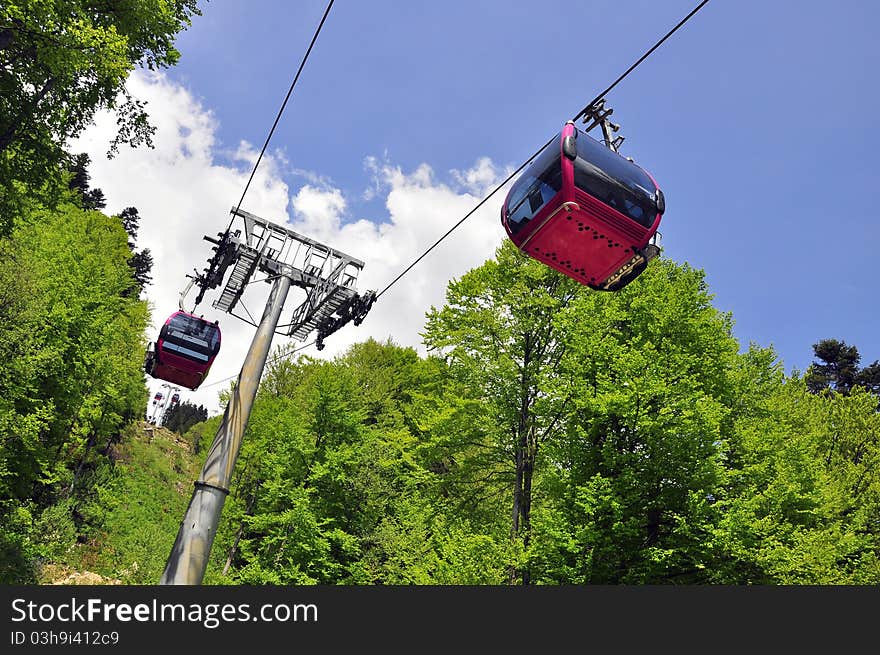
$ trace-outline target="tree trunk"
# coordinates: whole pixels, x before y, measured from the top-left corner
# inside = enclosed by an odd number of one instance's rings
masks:
[[[228,553],[228,555],[222,571],[222,575],[226,575],[237,552],[238,545],[243,535],[244,527],[244,520],[242,520],[237,531],[234,541]],[[249,495],[245,511],[245,516],[250,516],[256,500],[256,492],[253,492]]]
[[[81,474],[90,451],[91,451],[97,440],[97,433],[91,432],[88,437],[84,451],[80,459],[70,484],[67,491],[67,496],[72,496],[78,479]]]
[[[520,383],[520,407],[518,425],[516,431],[515,462],[515,477],[512,514],[511,539],[522,538],[525,547],[529,542],[529,519],[531,499],[531,478],[533,466],[531,460],[529,444],[531,398],[529,367],[531,363],[532,345],[531,335],[526,334],[524,338],[524,347],[522,371]],[[518,577],[524,585],[529,583],[528,571],[524,569],[519,571],[513,568],[510,573],[509,582],[513,585]]]

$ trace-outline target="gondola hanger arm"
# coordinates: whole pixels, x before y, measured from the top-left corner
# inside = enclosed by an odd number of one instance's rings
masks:
[[[188,293],[197,280],[198,274],[194,275],[187,275],[186,277],[190,280],[184,288],[180,293],[179,298],[179,307],[181,311],[187,311],[185,304],[185,298]]]

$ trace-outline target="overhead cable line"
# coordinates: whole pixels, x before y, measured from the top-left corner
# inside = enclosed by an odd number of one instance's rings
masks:
[[[278,124],[307,61],[327,18],[335,0],[329,0],[321,19],[315,31],[279,110],[258,156],[238,203],[233,208],[231,212],[232,216],[226,230],[227,234],[230,231],[235,218],[235,208],[240,209],[250,185],[254,178],[258,167],[268,147],[270,141]],[[267,363],[273,363],[306,348],[316,342],[314,341],[270,359]],[[233,375],[202,386],[202,388],[216,385],[231,380],[237,376]],[[268,277],[261,281],[268,281]],[[250,324],[257,325],[250,320]]]
[[[506,178],[502,183],[497,186],[466,215],[453,226],[375,296],[377,300],[440,243],[465,221],[521,171],[545,149],[551,144],[556,135],[540,148],[517,169]],[[615,87],[672,35],[679,29],[705,5],[710,0],[703,0],[695,8],[648,50],[607,88],[581,110],[572,120],[577,120],[587,114],[590,109]]]
[[[316,342],[312,341],[308,343],[291,350],[279,354],[274,357],[269,359],[266,363],[271,364],[283,359],[287,358],[299,351],[303,350]],[[216,381],[211,383],[202,385],[202,389],[212,386],[223,383],[238,377],[240,376],[237,374]]]
[[[552,142],[552,138],[538,151],[516,170],[512,173],[499,185],[482,200],[466,215],[461,219],[414,261],[382,290],[376,296],[376,300],[383,294],[410,270],[433,249],[491,198],[494,194],[512,179],[535,157]]]
[[[239,201],[236,207],[240,208],[258,167],[282,115],[290,97],[323,26],[335,0],[330,0],[297,71],[265,141],[249,177]],[[234,213],[227,230],[231,228],[234,217]]]
[[[330,0],[318,25],[280,108],[277,114],[254,165],[237,205],[232,207],[230,220],[224,233],[218,233],[220,240],[209,237],[203,237],[207,240],[217,244],[213,249],[215,253],[204,272],[190,276],[192,281],[181,295],[181,309],[183,309],[183,298],[191,286],[195,283],[199,283],[200,291],[196,298],[193,311],[201,302],[207,288],[214,288],[221,280],[215,279],[219,266],[221,271],[225,271],[225,266],[220,268],[220,263],[229,251],[229,235],[235,219],[236,209],[240,209],[246,194],[254,178],[255,174],[295,87],[335,0]]]
[[[612,90],[639,65],[704,6],[710,0],[703,0],[686,16],[674,27],[647,51],[607,88],[599,94],[578,113],[572,120],[576,121],[587,114],[592,107],[603,98]]]

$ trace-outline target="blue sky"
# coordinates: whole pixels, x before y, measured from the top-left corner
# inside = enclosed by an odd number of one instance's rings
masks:
[[[875,267],[878,229],[876,153],[880,150],[877,78],[880,62],[873,26],[880,22],[880,5],[864,0],[835,3],[712,0],[606,97],[625,139],[620,151],[651,171],[666,195],[667,209],[661,228],[665,256],[704,270],[717,309],[732,313],[739,342],[774,347],[788,372],[811,364],[813,342],[835,337],[859,348],[864,366],[880,358]],[[399,225],[406,210],[411,238],[398,238],[387,251],[370,248],[361,257],[377,272],[370,288],[382,287],[446,231],[577,112],[699,3],[695,0],[598,0],[580,3],[556,2],[336,0],[270,143],[265,194],[248,192],[242,207],[273,220],[287,218],[301,231],[309,228],[330,236],[321,221],[330,221],[340,235],[375,224],[378,236]],[[181,62],[163,75],[163,93],[180,92],[205,127],[206,166],[229,168],[228,180],[210,192],[213,214],[198,225],[206,235],[226,228],[229,207],[239,200],[254,152],[260,150],[327,4],[324,0],[225,2],[213,0],[178,39]],[[490,257],[505,235],[497,219],[500,195],[486,210],[471,217],[484,241],[458,230],[418,266],[447,280]],[[406,316],[420,325],[424,308],[402,297],[421,293],[417,281],[381,298],[364,324],[393,325]],[[93,180],[118,206],[152,202],[114,177],[111,163],[97,162]],[[193,243],[178,278],[204,263],[207,245]],[[160,280],[151,292],[159,314],[166,309],[170,288]],[[149,216],[141,206],[143,242],[151,244]],[[231,359],[214,377],[238,373]],[[369,330],[352,329],[348,342],[366,338]],[[205,202],[190,196],[193,211]],[[181,258],[162,263],[180,268]]]

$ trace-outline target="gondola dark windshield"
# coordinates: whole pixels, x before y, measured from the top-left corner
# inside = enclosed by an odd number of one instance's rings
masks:
[[[576,141],[577,156],[574,162],[574,180],[575,186],[646,227],[651,227],[656,217],[655,184],[643,169],[601,144],[579,129]]]
[[[511,189],[507,200],[508,212],[507,220],[511,231],[515,233],[521,229],[558,193],[562,186],[562,172],[560,160],[560,140],[556,137],[526,170]]]
[[[219,329],[213,324],[199,320],[194,317],[178,313],[169,323],[163,342],[163,346],[166,350],[187,358],[202,362],[206,362],[214,356],[219,346]]]

